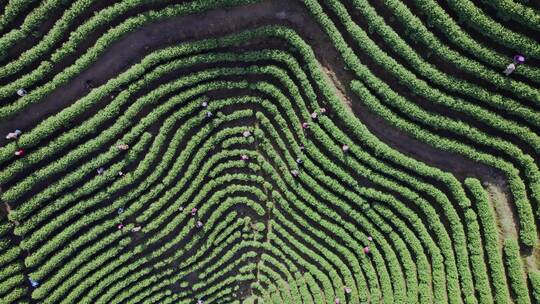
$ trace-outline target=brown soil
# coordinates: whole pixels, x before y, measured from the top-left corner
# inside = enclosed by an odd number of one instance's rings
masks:
[[[511,199],[508,194],[508,190],[503,186],[499,184],[494,184],[488,183],[487,190],[491,204],[494,207],[500,233],[501,231],[501,240],[508,238],[518,240],[518,228],[516,224],[518,220],[513,210],[513,206],[510,204]]]

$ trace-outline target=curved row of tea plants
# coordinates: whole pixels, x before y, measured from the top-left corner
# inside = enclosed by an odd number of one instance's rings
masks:
[[[0,216],[0,298],[7,303],[195,303],[199,298],[208,303],[239,303],[252,297],[275,303],[315,302],[454,303],[529,303],[537,295],[537,274],[522,262],[517,239],[500,239],[491,199],[477,179],[458,180],[454,175],[405,155],[380,140],[346,108],[325,74],[313,50],[293,28],[282,26],[264,26],[210,39],[192,41],[153,51],[113,78],[37,124],[0,149],[0,198],[8,217]],[[491,62],[482,46],[473,46],[465,33],[466,50],[481,49],[480,61],[469,60],[463,70],[496,87],[462,80],[416,53],[409,37],[401,37],[367,1],[301,1],[327,34],[356,78],[349,84],[368,110],[424,142],[499,169],[506,177],[517,212],[521,245],[537,246],[537,226],[533,210],[539,207],[539,172],[535,161],[539,147],[537,68],[527,67],[516,72],[525,80],[507,80],[483,64]],[[78,18],[96,3],[82,0],[72,3],[42,39],[0,69],[0,79],[15,79],[0,86],[0,97],[9,99],[1,105],[0,119],[16,118],[77,76],[125,34],[158,20],[256,1],[196,1],[181,3],[122,1],[106,7],[86,21]],[[41,25],[49,12],[62,9],[63,1],[8,3],[0,30],[9,25],[13,14],[33,7],[20,29],[13,29],[1,37],[3,59],[21,37]],[[433,52],[452,64],[458,64],[457,52],[445,45],[415,18],[406,19],[413,12],[395,1],[385,2],[407,29],[417,28],[416,39],[430,43]],[[368,57],[414,95],[403,95],[372,70],[374,65],[361,63]],[[85,51],[77,48],[89,34],[109,24],[116,24]],[[523,47],[529,57],[537,53],[529,39],[516,34],[507,39]],[[447,116],[415,102],[414,94],[452,113]],[[117,22],[132,10],[151,4],[157,8]],[[499,31],[490,19],[478,18],[476,26],[495,27],[487,36]],[[79,58],[57,74],[52,74],[74,54]],[[362,15],[370,30],[357,23],[352,10]],[[15,99],[13,92],[23,86],[31,93]],[[468,15],[475,9],[467,0],[462,13]],[[370,39],[375,31],[385,43],[380,44]],[[59,45],[59,38],[74,28],[68,39]],[[20,148],[27,150],[23,158],[13,153]],[[127,152],[117,148],[117,144],[129,144]],[[30,287],[29,278],[40,284]]]

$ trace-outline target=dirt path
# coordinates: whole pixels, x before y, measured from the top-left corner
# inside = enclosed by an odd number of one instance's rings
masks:
[[[498,226],[501,233],[501,239],[511,238],[517,240],[519,237],[518,232],[518,228],[516,224],[518,219],[517,219],[512,207],[510,198],[508,195],[508,190],[503,187],[502,185],[494,183],[488,183],[486,189],[488,193],[491,204],[494,208],[497,219]]]
[[[500,233],[500,238],[501,243],[499,245],[502,250],[504,240],[509,238],[519,240],[518,228],[517,224],[519,220],[511,199],[509,196],[509,191],[503,181],[499,179],[499,183],[488,183],[486,188],[491,205],[494,207],[496,219]],[[538,267],[540,259],[540,251],[537,247],[533,248],[521,249],[521,255],[527,270],[538,270]]]

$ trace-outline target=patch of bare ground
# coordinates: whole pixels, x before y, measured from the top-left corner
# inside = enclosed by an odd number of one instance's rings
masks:
[[[509,191],[503,180],[496,180],[493,182],[486,182],[486,189],[492,206],[494,207],[497,224],[500,232],[501,247],[502,249],[502,241],[509,238],[517,240],[519,239],[518,232],[518,220],[515,209],[509,196]],[[524,261],[524,264],[527,270],[538,270],[538,263],[540,260],[540,251],[538,246],[521,250],[521,255]]]
[[[352,104],[351,100],[347,95],[346,91],[346,87],[341,83],[335,74],[332,70],[325,66],[321,66],[321,68],[324,72],[328,83],[333,87],[336,94],[340,99],[345,107],[352,113],[353,112],[352,108]]]
[[[508,194],[508,191],[503,184],[491,182],[487,182],[486,190],[487,190],[491,203],[495,210],[496,218],[500,233],[500,239],[512,238],[518,240],[518,229],[516,224],[518,220],[511,205],[511,199]]]

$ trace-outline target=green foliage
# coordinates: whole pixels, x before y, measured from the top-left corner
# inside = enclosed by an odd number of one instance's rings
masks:
[[[540,206],[540,173],[535,160],[540,149],[538,112],[540,72],[535,66],[519,66],[514,80],[499,74],[508,59],[470,36],[435,0],[413,0],[414,7],[392,0],[377,3],[366,1],[302,0],[299,6],[327,35],[347,69],[345,87],[350,88],[366,113],[352,114],[321,67],[328,64],[318,46],[306,43],[303,30],[283,25],[256,27],[201,40],[197,37],[149,52],[143,58],[59,111],[36,122],[35,126],[0,149],[0,199],[8,214],[0,213],[0,303],[191,303],[201,298],[207,303],[240,303],[245,298],[274,303],[370,303],[531,303],[530,294],[538,300],[539,274],[524,265],[519,248],[538,245],[535,210]],[[259,2],[254,0],[186,1],[176,5],[165,1],[119,1],[103,7],[86,20],[80,20],[97,1],[8,1],[0,21],[0,59],[5,60],[0,77],[0,97],[12,101],[1,103],[0,119],[16,118],[74,79],[103,55],[113,43],[148,24],[176,17]],[[400,132],[445,151],[494,168],[506,179],[511,204],[515,207],[520,242],[506,237],[501,251],[500,231],[489,196],[477,177],[466,177],[425,163],[379,138],[362,120],[376,114],[395,129],[381,131]],[[448,4],[467,26],[477,29],[487,38],[500,37],[500,44],[538,59],[538,46],[533,40],[502,26],[469,1]],[[493,8],[506,11],[501,16],[533,28],[538,21],[531,7],[499,0],[488,3]],[[15,58],[7,58],[8,50],[33,33],[37,42]],[[85,51],[78,47],[94,34],[101,34]],[[49,30],[41,31],[44,20],[59,15]],[[30,89],[26,96],[12,100],[15,91],[22,87]],[[18,15],[27,13],[19,28],[11,28]],[[412,43],[439,57],[432,61]],[[76,61],[58,72],[58,66],[75,56]],[[13,152],[22,147],[28,154],[18,159]],[[459,76],[462,72],[479,79],[473,82]],[[40,282],[36,288],[28,286],[29,277]],[[129,144],[127,152],[116,148],[119,143]],[[389,79],[396,79],[401,89],[393,88]],[[450,63],[457,72],[440,69]],[[392,22],[380,9],[383,5]]]

